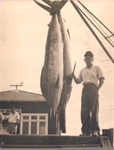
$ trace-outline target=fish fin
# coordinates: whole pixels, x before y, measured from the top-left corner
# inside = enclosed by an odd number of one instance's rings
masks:
[[[44,67],[43,65],[41,73],[41,76],[42,78]]]
[[[72,74],[74,74],[76,66],[76,62],[75,62]]]
[[[52,3],[54,2],[47,0],[41,0],[47,4],[52,7],[54,5]]]
[[[44,67],[42,67],[41,75],[40,78],[40,82],[41,90],[43,94],[43,97],[45,95],[43,91],[42,83],[43,79],[43,73]]]
[[[53,10],[49,7],[42,4],[35,0],[34,1],[34,2],[47,11],[51,13],[51,10]]]
[[[64,5],[69,1],[67,0],[63,0],[65,1],[61,0],[59,3],[58,7],[57,5],[59,11],[60,10],[61,10]]]
[[[67,29],[67,31],[69,38],[71,38],[70,35],[69,29]]]
[[[56,89],[57,88],[59,84],[60,76],[59,74],[56,82],[55,85]]]

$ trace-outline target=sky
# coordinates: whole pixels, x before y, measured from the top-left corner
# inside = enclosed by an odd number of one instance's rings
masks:
[[[18,87],[18,89],[34,93],[42,94],[40,87],[40,80],[41,70],[43,66],[44,61],[45,49],[46,40],[48,31],[48,25],[51,20],[51,15],[47,12],[41,8],[32,0],[1,0],[0,3],[0,50],[1,54],[0,61],[0,91],[14,90],[16,88],[9,85],[15,84],[19,84],[23,81],[23,87]],[[71,38],[70,43],[71,51],[70,49],[72,69],[76,61],[76,66],[75,75],[78,75],[79,71],[85,66],[84,60],[84,53],[90,49],[94,54],[94,64],[98,65],[102,68],[105,78],[105,82],[103,86],[99,92],[100,97],[99,98],[100,103],[99,118],[99,122],[102,134],[102,129],[108,129],[114,127],[114,96],[113,92],[114,84],[113,76],[114,72],[114,64],[110,60],[97,41],[69,1],[61,10],[62,16],[66,21],[66,25],[69,29]],[[67,133],[64,135],[77,135],[81,133],[81,123],[80,119],[81,97],[82,85],[76,85],[73,81],[72,87],[72,91],[71,96],[67,104],[66,113],[66,121]],[[82,3],[98,18],[114,33],[114,0],[98,0],[100,1],[92,0],[81,0]],[[98,32],[94,29],[107,49],[110,54],[114,59],[114,50]],[[82,9],[82,8],[77,0],[75,0],[76,4]],[[114,37],[111,37],[112,41],[114,41]],[[111,33],[106,33],[109,35]]]

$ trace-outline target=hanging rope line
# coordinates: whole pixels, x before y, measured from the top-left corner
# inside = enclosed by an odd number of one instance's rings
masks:
[[[96,28],[103,36],[109,43],[114,48],[114,42],[109,38],[114,35],[114,33],[107,27],[89,10],[79,0],[78,1],[88,14],[91,17],[91,19],[93,19],[94,22],[97,24],[97,26],[86,16],[86,18],[88,18],[88,19]],[[111,34],[109,37],[106,33],[102,28],[97,22],[98,21]],[[85,15],[84,12],[82,12]],[[97,26],[100,28],[97,28]],[[96,21],[96,20],[98,20]],[[101,32],[101,31],[103,31]],[[104,34],[103,34],[104,33]],[[107,38],[108,37],[108,38]]]
[[[90,9],[89,11],[79,0],[78,1],[90,14],[103,25],[111,34],[114,34],[114,33],[101,22],[91,11],[90,13]]]
[[[95,32],[89,24],[83,15],[82,11],[81,10],[78,6],[78,4],[77,6],[73,0],[71,0],[71,2],[75,9],[78,13],[84,22],[90,30],[97,40],[105,52],[113,63],[114,63],[114,60],[105,47]]]
[[[83,15],[89,20],[92,24],[101,34],[109,43],[113,48],[114,46],[113,40],[112,42],[111,39],[106,39],[107,34],[104,32],[106,34],[104,35],[102,31],[101,33],[101,31],[90,19],[79,7],[78,8]],[[105,35],[106,35],[106,36],[105,37]]]
[[[114,34],[111,35],[106,37],[107,38],[114,36]]]

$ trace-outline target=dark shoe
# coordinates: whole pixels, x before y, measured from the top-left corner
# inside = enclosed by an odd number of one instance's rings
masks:
[[[93,131],[95,132],[92,132],[92,136],[96,137],[99,136],[97,131]]]

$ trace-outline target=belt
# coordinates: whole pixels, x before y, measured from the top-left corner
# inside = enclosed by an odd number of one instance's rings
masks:
[[[96,86],[97,88],[97,85],[93,83],[89,82],[83,84],[84,88],[86,86]]]

